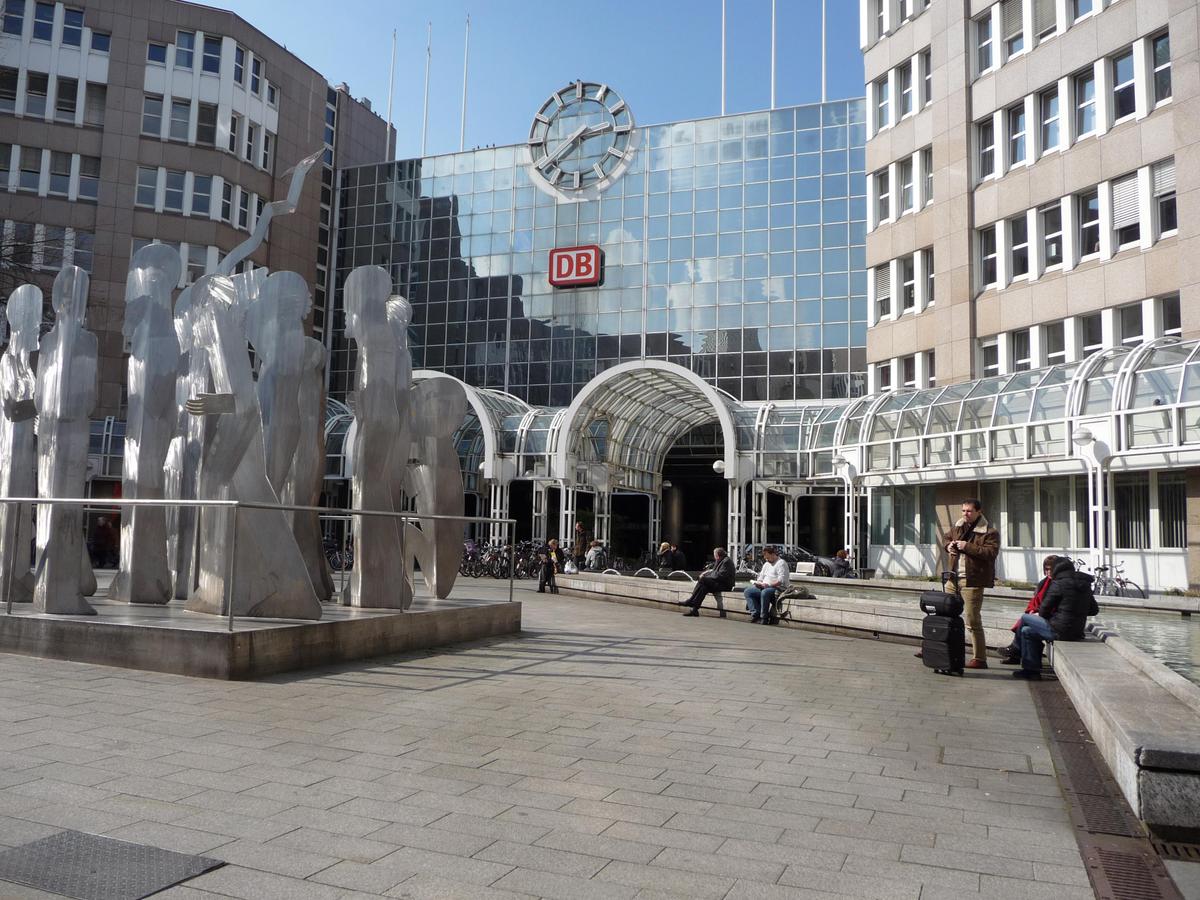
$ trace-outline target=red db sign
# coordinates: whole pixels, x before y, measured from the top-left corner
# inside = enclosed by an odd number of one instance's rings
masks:
[[[575,287],[600,285],[603,280],[603,254],[599,246],[590,245],[576,247],[551,249],[549,256],[549,284],[555,287]]]

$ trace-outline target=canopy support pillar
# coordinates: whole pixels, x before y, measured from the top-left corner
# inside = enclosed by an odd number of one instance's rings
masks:
[[[509,509],[509,484],[494,481],[489,484],[489,515],[493,518],[507,518]],[[488,540],[490,544],[515,543],[515,536],[504,523],[496,522],[490,522],[488,528]]]

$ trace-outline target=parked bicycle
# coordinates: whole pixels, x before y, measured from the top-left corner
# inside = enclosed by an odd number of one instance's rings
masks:
[[[1147,599],[1147,593],[1140,585],[1124,576],[1125,566],[1124,562],[1119,562],[1110,570],[1110,566],[1104,565],[1097,566],[1090,572],[1093,576],[1094,593],[1099,596],[1123,597],[1137,599]],[[1086,570],[1088,564],[1083,559],[1076,559],[1076,567],[1081,570]]]
[[[344,547],[334,540],[327,539],[322,543],[328,565],[332,571],[338,572],[351,570],[353,566],[353,544],[348,540]]]

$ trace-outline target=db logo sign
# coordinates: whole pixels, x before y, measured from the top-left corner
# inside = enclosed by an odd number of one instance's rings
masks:
[[[576,247],[551,249],[549,256],[549,283],[555,287],[575,287],[600,285],[603,281],[603,254],[599,246],[590,245]]]

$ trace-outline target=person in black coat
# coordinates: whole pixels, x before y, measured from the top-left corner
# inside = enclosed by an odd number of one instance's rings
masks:
[[[1077,571],[1071,560],[1064,555],[1055,565],[1051,576],[1051,580],[1036,614],[1027,613],[1022,615],[1019,628],[1022,668],[1013,673],[1014,677],[1034,680],[1041,679],[1043,643],[1057,641],[1078,641],[1084,638],[1087,617],[1098,614],[1099,609],[1092,591],[1093,576]]]
[[[670,544],[671,562],[672,570],[683,571],[687,569],[687,560],[685,555],[675,543]]]
[[[552,538],[539,552],[542,565],[537,592],[543,593],[548,586],[551,594],[557,594],[558,592],[555,576],[559,569],[562,551],[559,550],[557,539]]]
[[[735,567],[726,550],[719,547],[713,550],[714,564],[712,569],[701,574],[697,581],[690,598],[680,604],[689,607],[689,611],[684,613],[685,616],[699,616],[698,611],[706,595],[710,593],[715,594],[720,617],[726,618],[721,592],[732,590],[735,583]]]

